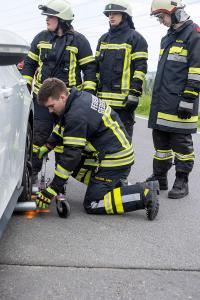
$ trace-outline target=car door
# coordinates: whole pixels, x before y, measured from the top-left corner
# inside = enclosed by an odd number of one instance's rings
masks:
[[[1,66],[0,69],[0,126],[0,179],[1,205],[7,205],[7,200],[11,197],[13,192],[15,189],[19,179],[19,174],[23,173],[22,172],[23,164],[23,157],[22,152],[20,148],[20,140],[21,120],[23,120],[23,115],[24,99],[23,94],[20,90],[19,79],[16,74],[17,71],[13,72],[13,68],[16,66]],[[19,163],[21,158],[21,164]]]

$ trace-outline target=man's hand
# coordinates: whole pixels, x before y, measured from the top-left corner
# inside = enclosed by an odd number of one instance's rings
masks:
[[[135,111],[135,110],[137,107],[139,103],[139,97],[129,94],[126,99],[125,102],[125,106],[126,104],[125,108],[129,111],[131,112]]]
[[[43,158],[45,154],[46,154],[48,153],[52,150],[50,149],[45,145],[44,145],[40,147],[37,153],[39,159],[42,159]]]
[[[190,119],[192,117],[193,109],[193,103],[184,101],[180,101],[178,109],[178,117],[182,119]]]
[[[57,196],[57,194],[55,190],[50,187],[47,188],[47,189],[40,192],[37,192],[36,195],[37,195],[36,204],[38,208],[48,208],[48,207],[51,203],[52,199],[56,196]]]

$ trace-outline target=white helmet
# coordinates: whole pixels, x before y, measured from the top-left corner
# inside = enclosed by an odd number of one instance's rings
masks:
[[[38,8],[42,10],[42,15],[56,16],[57,17],[63,20],[67,21],[71,21],[74,19],[74,15],[72,11],[71,5],[68,1],[64,0],[50,0],[45,4],[47,5],[39,5]]]
[[[170,15],[176,11],[178,9],[184,8],[185,6],[182,2],[182,0],[173,0],[175,1],[167,0],[154,0],[152,1],[151,10],[151,15],[156,15],[160,13],[165,13]]]
[[[104,13],[107,17],[110,11],[111,12],[118,12],[127,14],[128,16],[132,18],[132,9],[130,4],[129,1],[125,0],[110,0],[106,6],[105,5]]]

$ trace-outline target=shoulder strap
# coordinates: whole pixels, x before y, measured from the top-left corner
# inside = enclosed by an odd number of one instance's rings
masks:
[[[60,50],[60,52],[57,57],[57,61],[56,61],[54,69],[51,72],[51,76],[52,78],[58,69],[63,58],[65,51],[66,47],[70,45],[72,42],[74,38],[74,35],[72,34],[70,34],[66,40],[66,34],[64,37],[63,47],[62,47],[58,50]]]

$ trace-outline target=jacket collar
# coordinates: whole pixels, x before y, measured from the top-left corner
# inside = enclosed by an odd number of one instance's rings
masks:
[[[127,21],[125,21],[121,23],[117,26],[115,27],[110,27],[109,32],[110,35],[119,34],[120,34],[130,29],[130,27]]]

